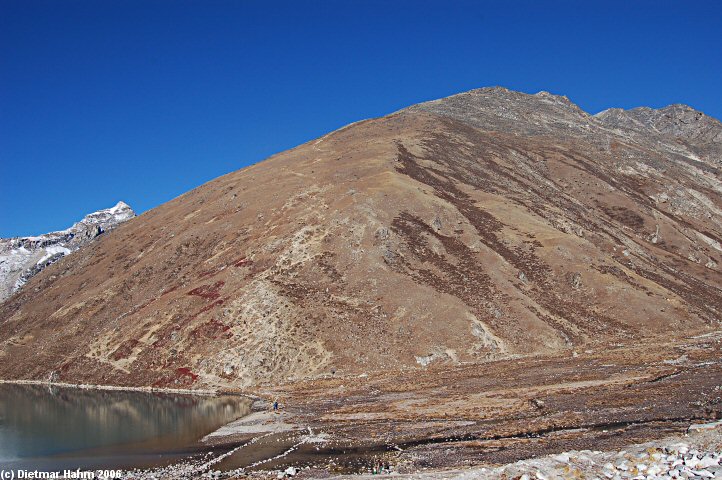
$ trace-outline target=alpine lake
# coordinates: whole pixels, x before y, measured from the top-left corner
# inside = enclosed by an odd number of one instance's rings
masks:
[[[89,389],[40,385],[0,384],[0,464],[5,469],[26,469],[46,471],[61,471],[67,469],[117,469],[148,468],[162,466],[202,453],[204,449],[201,439],[206,435],[250,412],[251,400],[238,396],[213,396],[134,391]]]

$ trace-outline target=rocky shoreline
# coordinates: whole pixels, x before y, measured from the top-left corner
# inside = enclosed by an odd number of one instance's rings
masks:
[[[0,384],[29,385],[33,385],[68,388],[76,388],[86,390],[130,391],[136,392],[157,393],[182,394],[206,396],[213,396],[221,394],[245,396],[251,398],[256,398],[249,395],[232,392],[221,392],[216,390],[204,389],[182,389],[149,387],[133,387],[125,386],[103,385],[73,383],[36,380],[6,380],[0,379]]]
[[[226,456],[246,448],[251,449],[260,439],[273,433],[257,437],[224,454],[210,459],[211,453],[202,459],[151,470],[124,472],[122,478],[137,480],[191,478],[305,478],[363,479],[368,478],[415,478],[432,480],[451,479],[497,479],[542,480],[560,478],[591,478],[616,480],[631,479],[695,479],[718,478],[722,477],[722,421],[691,425],[687,434],[669,437],[651,442],[630,445],[622,450],[610,451],[577,450],[522,460],[507,465],[479,465],[461,469],[445,470],[418,469],[412,472],[405,471],[404,466],[391,461],[379,459],[378,466],[385,466],[381,472],[373,473],[370,467],[368,472],[354,475],[333,475],[325,465],[309,466],[300,469],[293,466],[268,470],[256,469],[265,461],[257,462],[250,468],[221,472],[214,467]],[[324,438],[317,436],[313,439],[301,438],[301,443],[310,441],[323,442]],[[288,451],[267,460],[274,460],[285,455],[295,448],[291,447]]]

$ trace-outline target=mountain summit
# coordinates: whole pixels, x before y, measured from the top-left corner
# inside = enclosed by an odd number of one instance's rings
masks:
[[[4,378],[45,379],[106,384],[184,387],[240,387],[314,376],[474,362],[642,342],[670,335],[701,333],[718,326],[722,309],[722,188],[719,151],[721,123],[687,107],[609,111],[591,116],[564,97],[542,92],[532,95],[492,87],[416,105],[381,118],[356,123],[208,183],[154,209],[43,270],[0,307],[0,375]]]
[[[135,216],[133,210],[124,202],[120,201],[112,208],[97,211],[87,215],[81,220],[66,230],[53,232],[37,236],[0,239],[0,301],[4,300],[21,287],[33,276],[70,253],[82,247],[101,234],[112,229],[119,224]]]

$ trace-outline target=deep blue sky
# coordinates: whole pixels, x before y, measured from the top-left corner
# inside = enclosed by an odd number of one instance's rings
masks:
[[[382,115],[412,104],[483,86],[500,85],[531,93],[543,90],[563,94],[591,113],[610,107],[659,106],[684,102],[720,119],[722,115],[722,8],[717,1],[507,1],[493,2],[370,0],[327,1],[35,0],[0,0],[0,237],[30,235],[67,227],[90,211],[112,206],[121,198],[141,213],[198,185],[357,120]]]

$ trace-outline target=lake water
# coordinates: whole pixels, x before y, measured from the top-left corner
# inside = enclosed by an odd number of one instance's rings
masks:
[[[200,396],[122,391],[89,390],[44,386],[0,384],[0,463],[4,468],[50,470],[77,468],[83,469],[147,467],[164,465],[188,456],[199,450],[198,441],[207,434],[228,423],[249,413],[251,401],[245,398],[233,396]]]

